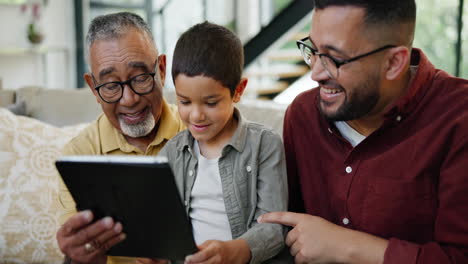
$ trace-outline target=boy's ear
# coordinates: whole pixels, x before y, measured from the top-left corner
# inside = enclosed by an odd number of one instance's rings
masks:
[[[240,101],[240,99],[244,92],[248,82],[248,79],[246,78],[242,78],[236,88],[235,91],[233,98],[234,103],[236,103]]]

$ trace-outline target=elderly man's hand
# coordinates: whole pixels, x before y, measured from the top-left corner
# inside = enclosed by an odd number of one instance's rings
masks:
[[[105,252],[114,245],[125,239],[125,235],[122,231],[122,227],[121,223],[116,223],[109,217],[104,218],[91,224],[94,215],[89,211],[82,211],[73,216],[65,222],[65,223],[58,231],[56,236],[60,250],[74,262],[85,263],[106,263],[106,257]]]
[[[334,224],[320,217],[311,215],[288,212],[274,212],[262,215],[258,220],[261,223],[277,223],[293,227],[293,229],[287,234],[286,243],[290,248],[290,252],[295,258],[295,263],[382,263],[385,251],[388,244],[387,240],[364,233],[345,228]]]

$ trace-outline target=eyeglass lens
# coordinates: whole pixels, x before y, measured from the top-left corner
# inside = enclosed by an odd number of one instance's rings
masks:
[[[338,74],[338,70],[335,64],[329,57],[325,56],[320,56],[320,60],[322,65],[325,69],[330,77],[335,78],[337,78]],[[312,68],[315,65],[316,61],[316,56],[312,50],[310,48],[303,44],[300,45],[300,50],[307,65],[308,65]]]
[[[150,92],[153,88],[153,76],[149,74],[143,74],[135,77],[131,79],[129,83],[132,89],[138,94],[145,94]],[[116,83],[109,83],[102,86],[99,90],[100,95],[107,101],[111,102],[119,100],[123,93],[124,88],[122,84]]]

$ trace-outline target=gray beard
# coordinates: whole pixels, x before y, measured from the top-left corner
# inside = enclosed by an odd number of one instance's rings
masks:
[[[156,123],[155,122],[153,114],[150,112],[148,112],[144,120],[136,124],[127,124],[123,119],[119,117],[119,121],[120,127],[123,133],[124,134],[130,137],[134,138],[143,137],[149,134],[154,128]]]

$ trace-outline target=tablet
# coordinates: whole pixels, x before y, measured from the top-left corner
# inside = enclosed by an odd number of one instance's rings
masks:
[[[90,209],[94,214],[96,220],[109,215],[115,220],[121,222],[123,226],[123,232],[127,235],[126,239],[110,249],[107,254],[113,256],[140,257],[176,260],[184,260],[186,256],[198,251],[192,233],[192,226],[184,207],[171,170],[166,158],[162,157],[132,156],[65,156],[56,161],[56,166],[71,194],[75,202],[78,211]]]

